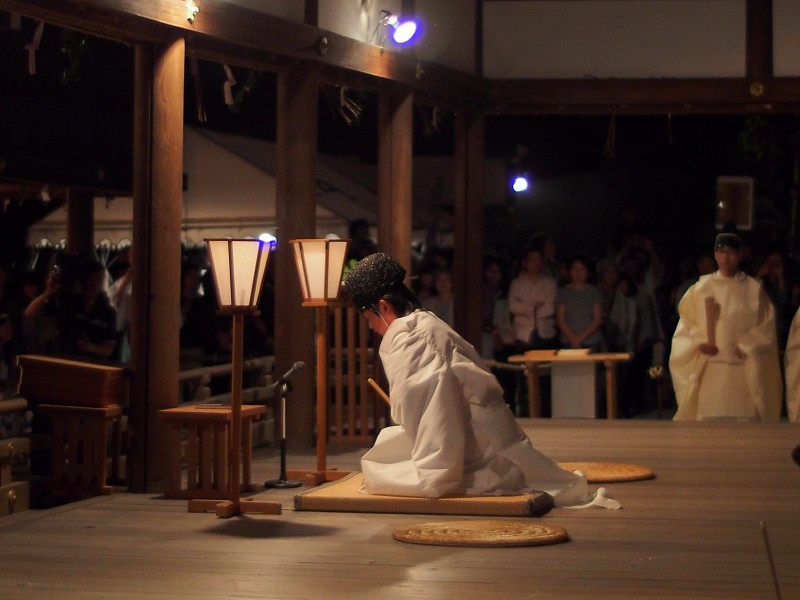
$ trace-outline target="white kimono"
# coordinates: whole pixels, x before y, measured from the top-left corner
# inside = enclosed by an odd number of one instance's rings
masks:
[[[741,272],[734,277],[724,277],[718,272],[703,276],[686,291],[678,306],[680,319],[673,338],[669,366],[678,406],[674,420],[696,420],[722,418],[777,420],[780,416],[782,397],[782,380],[779,366],[774,309],[759,281]],[[699,345],[707,341],[705,301],[711,295],[721,309],[715,328],[716,343],[719,352],[713,356],[699,353]]]
[[[382,429],[374,446],[362,457],[365,491],[374,494],[432,497],[466,494],[485,495],[509,495],[537,490],[550,493],[559,507],[591,502],[585,477],[562,469],[550,459],[536,450],[519,426],[503,398],[503,391],[474,348],[432,313],[418,310],[391,323],[380,345],[380,354],[390,386],[391,416],[398,425]]]
[[[786,388],[786,402],[788,418],[789,422],[796,422],[800,421],[800,309],[793,318],[784,357]]]

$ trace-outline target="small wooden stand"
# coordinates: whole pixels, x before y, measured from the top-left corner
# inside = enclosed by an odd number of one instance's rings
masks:
[[[42,404],[38,408],[42,414],[53,418],[53,447],[51,477],[54,491],[66,493],[68,498],[89,494],[109,494],[113,492],[113,487],[107,484],[107,452],[109,436],[109,424],[116,424],[122,414],[122,408],[118,405],[95,407]],[[112,471],[114,478],[118,477],[119,457],[112,456]]]
[[[628,353],[597,353],[581,355],[574,355],[569,353],[559,354],[550,351],[544,352],[533,351],[525,354],[510,356],[508,362],[525,364],[528,382],[529,398],[529,413],[531,418],[540,418],[542,413],[539,383],[539,364],[548,363],[552,364],[579,363],[594,364],[603,362],[606,370],[607,419],[613,419],[618,417],[618,410],[616,394],[617,381],[616,376],[616,367],[618,362],[631,360],[632,355]]]
[[[264,405],[242,406],[243,324],[243,312],[237,310],[233,315],[233,340],[231,405],[227,407],[213,407],[204,415],[206,422],[210,421],[222,422],[222,427],[217,427],[215,444],[203,446],[204,451],[196,454],[203,462],[200,471],[208,474],[214,461],[213,455],[216,450],[219,479],[225,478],[226,485],[220,486],[224,499],[193,498],[188,503],[188,512],[200,512],[215,511],[218,517],[228,518],[242,513],[251,512],[266,514],[281,514],[283,506],[279,503],[258,501],[247,499],[241,499],[242,485],[249,486],[250,482],[251,438],[251,418],[266,411]],[[177,453],[173,442],[173,456],[180,460],[180,441],[178,437]],[[248,415],[244,435],[242,429],[244,415]],[[206,485],[211,485],[211,477],[205,479]],[[167,409],[161,413],[168,413],[177,409]],[[219,464],[227,464],[227,470]],[[194,406],[195,411],[203,409]],[[174,484],[174,471],[171,475]],[[206,494],[212,490],[205,489]]]
[[[229,449],[232,420],[232,410],[230,406],[191,405],[163,410],[159,412],[161,419],[170,425],[168,452],[168,486],[164,493],[165,498],[224,500],[229,497],[230,467]],[[242,406],[242,468],[241,491],[254,491],[255,487],[251,484],[252,444],[252,423],[267,411],[264,405]],[[187,466],[187,485],[182,488],[182,432],[185,427],[187,433],[185,462]]]

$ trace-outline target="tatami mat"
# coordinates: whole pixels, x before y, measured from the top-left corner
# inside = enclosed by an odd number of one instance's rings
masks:
[[[343,478],[309,490],[295,496],[294,500],[295,510],[302,511],[360,512],[389,513],[470,515],[483,516],[535,516],[543,514],[550,510],[553,505],[552,497],[545,493],[540,493],[510,496],[457,496],[441,498],[406,497],[367,494],[362,491],[363,476],[362,472],[354,472]]]

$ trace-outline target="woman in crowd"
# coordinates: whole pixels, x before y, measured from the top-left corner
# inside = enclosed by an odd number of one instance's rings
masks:
[[[594,351],[600,350],[602,339],[600,329],[603,322],[603,297],[601,292],[589,282],[590,263],[587,257],[577,256],[570,261],[568,270],[569,282],[557,290],[555,301],[556,319],[560,335],[560,347],[572,349],[588,348]]]

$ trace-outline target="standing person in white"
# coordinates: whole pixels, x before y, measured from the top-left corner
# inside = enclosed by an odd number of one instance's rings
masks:
[[[714,249],[718,270],[702,277],[688,289],[678,305],[680,319],[673,338],[669,366],[678,405],[675,420],[696,420],[722,418],[776,420],[780,417],[782,397],[782,381],[779,366],[774,309],[760,282],[739,270],[741,240],[736,234],[724,233],[717,236]]]
[[[786,401],[788,420],[792,422],[800,422],[800,309],[795,314],[791,325],[784,357],[786,393]]]
[[[368,256],[347,272],[343,284],[350,297],[374,331],[382,337],[379,352],[390,387],[391,417],[398,425],[382,429],[373,447],[361,458],[365,489],[367,493],[404,496],[440,497],[453,494],[506,495],[538,490],[548,492],[559,506],[595,504],[617,508],[619,504],[598,493],[592,498],[582,475],[566,471],[535,449],[514,418],[503,398],[502,389],[474,348],[434,314],[420,309],[418,298],[404,285],[405,269],[387,255],[379,253]]]

